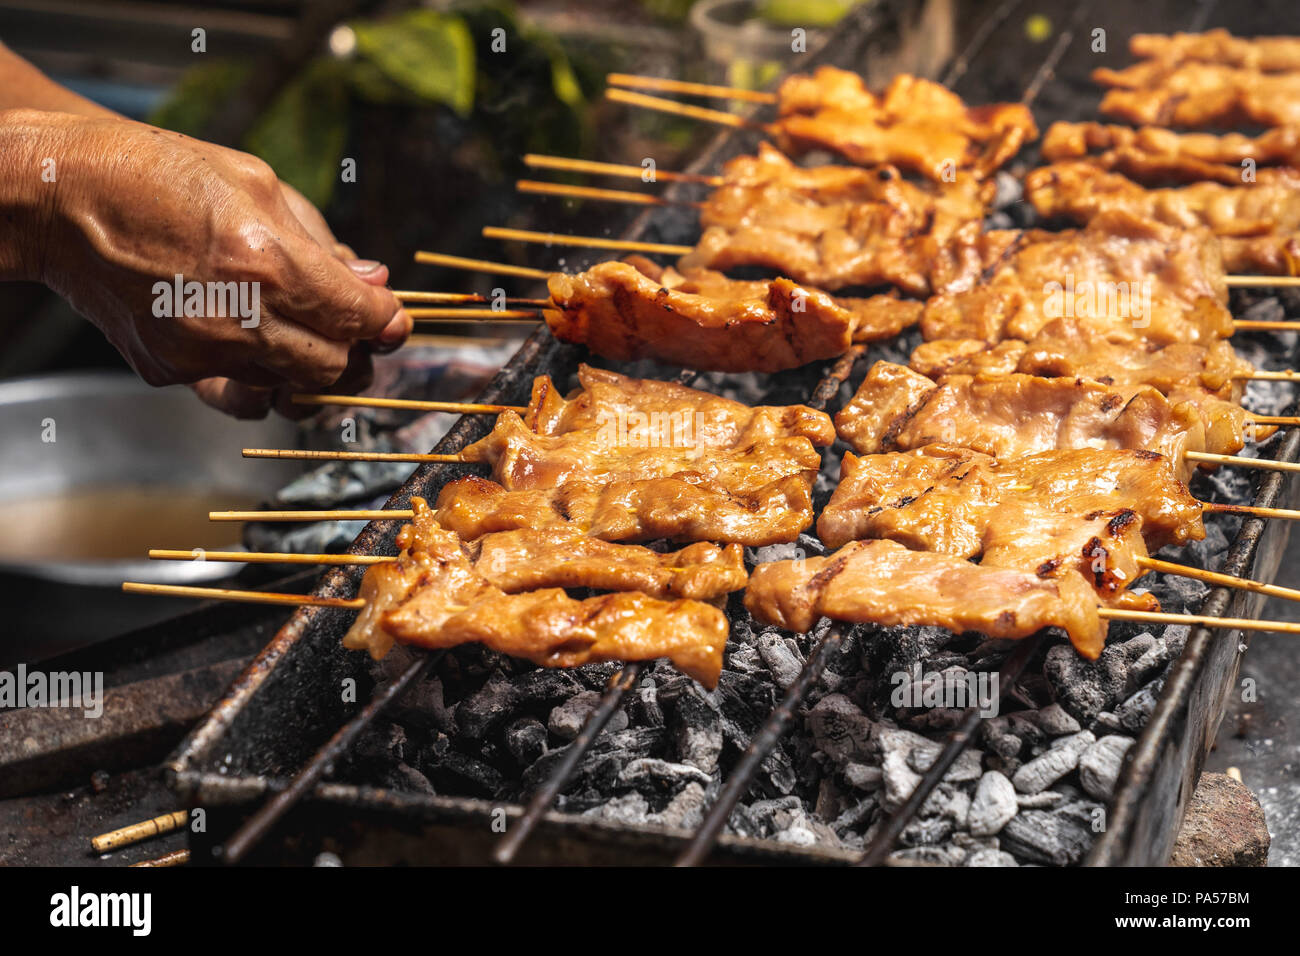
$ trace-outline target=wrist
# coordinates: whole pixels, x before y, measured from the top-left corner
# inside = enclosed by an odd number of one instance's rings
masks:
[[[4,156],[4,169],[0,178],[0,280],[45,281],[48,266],[47,257],[52,235],[61,210],[60,174],[66,138],[64,130],[73,117],[62,114],[22,109],[0,110],[0,156]]]

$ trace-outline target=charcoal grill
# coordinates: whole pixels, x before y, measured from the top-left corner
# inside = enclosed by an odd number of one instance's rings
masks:
[[[190,836],[196,860],[203,860],[251,809],[285,784],[330,734],[361,707],[341,700],[344,680],[357,681],[361,703],[373,684],[363,655],[346,653],[338,642],[352,620],[349,612],[306,606],[297,610],[172,757],[167,767],[179,796],[209,813],[209,832]],[[1038,120],[1081,119],[1095,114],[1097,95],[1087,80],[1092,23],[1107,29],[1109,49],[1123,51],[1129,32],[1228,26],[1239,33],[1300,32],[1295,11],[1277,2],[1221,10],[1214,0],[1197,4],[1155,3],[1136,13],[1116,3],[1076,7],[1058,41],[1033,47],[1017,25],[1033,13],[1060,20],[1059,5],[1009,0],[971,20],[966,46],[942,78],[970,102],[1034,98]],[[1164,864],[1250,639],[1236,632],[1195,628],[1166,682],[1156,708],[1128,758],[1108,811],[1108,824],[1086,859],[1091,865]],[[406,793],[359,783],[325,782],[316,786],[249,859],[260,862],[307,863],[321,850],[336,852],[348,863],[480,863],[489,861],[504,829],[516,827],[524,808],[490,800]],[[692,832],[618,825],[547,811],[516,859],[531,863],[666,863],[690,846]],[[816,62],[907,70],[906,50],[884,50],[907,4],[880,3],[859,8],[819,53],[796,65],[806,70]],[[535,375],[546,373],[564,383],[585,356],[539,329],[478,398],[485,403],[523,403]],[[766,402],[806,401],[834,412],[866,365],[856,353],[818,370],[796,370],[764,379]],[[1286,521],[1243,520],[1220,570],[1267,581],[1275,575],[1289,531]],[[858,861],[857,853],[722,835],[705,858],[710,862],[842,864]],[[691,218],[673,208],[653,208],[635,220],[626,236],[665,242],[690,241],[695,228]],[[470,472],[462,465],[427,465],[418,469],[386,505],[406,509],[413,494],[433,499],[442,485]],[[816,637],[804,671],[775,715],[789,717],[842,633],[830,628]],[[1260,595],[1215,589],[1204,600],[1200,614],[1257,617],[1264,601]],[[717,137],[691,171],[713,171],[720,162],[752,148],[751,137],[729,133]],[[369,524],[350,548],[353,553],[393,554],[398,521]],[[1254,505],[1294,507],[1300,494],[1275,472],[1259,478]],[[434,451],[452,454],[486,433],[490,425],[479,416],[460,419]],[[324,573],[315,593],[351,597],[361,576],[358,568],[336,568]],[[783,729],[776,720],[754,738],[736,773],[763,758],[762,748]],[[1280,460],[1300,458],[1300,431],[1291,431],[1271,449]],[[675,371],[638,364],[613,368],[633,374],[669,377]],[[869,856],[874,863],[888,847],[879,841]],[[625,679],[606,693],[607,701],[630,683]],[[948,749],[954,757],[963,743],[957,734]]]

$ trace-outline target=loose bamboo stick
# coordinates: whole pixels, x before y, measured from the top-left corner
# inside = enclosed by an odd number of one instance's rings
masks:
[[[146,820],[93,837],[91,843],[94,850],[101,853],[131,845],[152,837],[173,831],[186,823],[189,814],[184,810],[176,811]]]
[[[652,90],[765,104],[773,104],[777,102],[777,95],[771,92],[750,90],[742,88],[715,85],[648,76],[613,73],[607,75],[607,84],[611,86],[638,89]]]
[[[486,238],[521,241],[549,245],[557,245],[673,255],[686,255],[693,251],[693,246],[582,236],[487,226],[480,233]]]
[[[1300,382],[1300,373],[1293,370],[1267,371],[1256,370],[1252,372],[1233,376],[1234,380],[1282,381],[1295,381]]]
[[[147,868],[180,866],[189,863],[191,856],[189,849],[180,849],[156,858],[131,864],[130,867],[143,867]]]
[[[291,401],[296,404],[386,408],[394,409],[450,412],[464,414],[497,414],[508,412],[526,413],[529,408],[522,406],[503,405],[424,400],[414,400],[364,396],[352,396],[321,394],[292,394]]]
[[[132,582],[124,582],[122,588],[123,592],[155,595],[226,600],[233,602],[298,606],[311,606],[350,609],[360,609],[366,605],[363,599],[346,599],[272,592],[266,592],[209,587],[202,587]]]
[[[522,160],[527,167],[623,178],[632,178],[646,181],[646,168],[638,165],[608,163],[539,154],[526,154]],[[654,169],[650,181],[679,182],[717,186],[724,185],[724,178],[718,175],[696,174],[666,170]]]

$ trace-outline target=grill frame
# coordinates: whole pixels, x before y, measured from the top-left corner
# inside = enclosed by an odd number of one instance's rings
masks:
[[[264,796],[280,788],[320,741],[303,732],[285,739],[285,726],[333,728],[353,713],[346,706],[326,706],[333,682],[345,676],[364,679],[364,664],[337,646],[350,615],[334,609],[300,608],[245,670],[205,720],[187,737],[167,764],[170,782],[184,801],[209,810],[209,832],[190,836],[198,860]],[[1248,635],[1194,628],[1163,689],[1155,711],[1129,756],[1108,810],[1108,824],[1085,861],[1091,865],[1161,865],[1167,861],[1182,816],[1232,690]],[[276,829],[276,838],[248,858],[254,862],[307,862],[317,849],[331,849],[353,862],[462,863],[486,862],[501,833],[492,823],[518,819],[524,808],[483,799],[415,795],[362,785],[324,783]],[[604,823],[549,811],[517,859],[527,863],[666,863],[679,855],[692,835],[689,831]],[[574,366],[580,350],[557,343],[541,327],[491,382],[478,401],[501,403],[525,402],[533,376]],[[1246,519],[1233,540],[1222,571],[1269,581],[1275,574],[1290,531],[1288,522]],[[774,841],[722,836],[708,859],[716,863],[848,864],[858,854],[819,847],[791,847]],[[460,465],[423,465],[389,500],[387,508],[408,508],[411,494],[434,496],[443,483],[472,471]],[[830,44],[817,59],[841,63],[855,58],[853,47],[865,49],[883,14],[875,7],[854,14],[855,22],[836,36],[857,41]],[[629,238],[682,242],[683,215],[652,208],[638,216],[624,234]],[[1257,617],[1265,601],[1261,595],[1215,588],[1205,597],[1200,614]],[[1300,500],[1300,489],[1278,472],[1264,474],[1253,503],[1293,508]],[[277,765],[262,772],[220,773],[228,755],[278,744]],[[355,553],[391,553],[398,522],[369,524],[349,549]],[[482,417],[463,416],[434,450],[453,453],[487,432],[489,425]],[[747,139],[724,131],[690,168],[705,171],[751,145]],[[326,572],[314,593],[351,597],[363,569],[339,567]],[[1274,450],[1280,460],[1300,461],[1300,429],[1287,434]],[[295,705],[311,702],[315,709],[285,722]],[[1206,18],[1212,2],[1196,9],[1197,20]],[[1048,5],[1026,3],[1025,12]]]

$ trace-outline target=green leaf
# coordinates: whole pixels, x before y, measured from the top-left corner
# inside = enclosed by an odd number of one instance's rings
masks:
[[[758,13],[761,18],[773,23],[794,26],[815,27],[828,26],[837,22],[861,0],[761,0],[758,4]]]
[[[321,58],[314,61],[279,94],[245,138],[244,147],[271,165],[282,179],[296,188],[319,208],[329,202],[340,173],[340,165],[348,134],[349,106],[345,65],[328,58]]]
[[[162,104],[148,117],[151,124],[193,136],[200,136],[210,120],[224,104],[237,94],[250,72],[248,64],[227,60],[213,59],[187,70]]]
[[[350,24],[356,36],[358,54],[399,88],[423,99],[448,105],[462,115],[467,115],[473,106],[475,87],[475,57],[472,37],[461,19],[431,10],[419,9],[379,21],[356,21]]]

